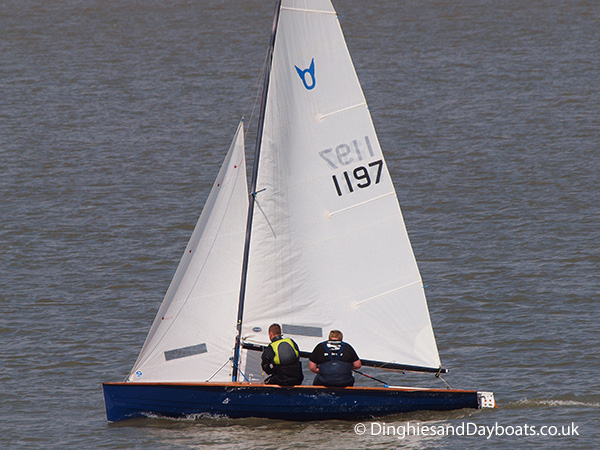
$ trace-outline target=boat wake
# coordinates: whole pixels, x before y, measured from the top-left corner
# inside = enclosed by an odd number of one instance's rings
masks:
[[[509,404],[504,408],[511,409],[538,408],[561,408],[565,407],[582,408],[600,408],[600,400],[594,397],[591,401],[568,399],[528,399],[526,398]]]
[[[180,417],[170,417],[157,414],[147,413],[143,416],[149,419],[170,421],[173,422],[195,422],[209,420],[219,421],[226,420],[228,421],[231,420],[229,417],[223,414],[214,414],[206,413],[192,414],[184,415]]]

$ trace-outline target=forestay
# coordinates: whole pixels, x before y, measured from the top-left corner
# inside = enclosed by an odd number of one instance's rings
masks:
[[[268,344],[267,328],[271,322],[282,323],[285,334],[295,339],[303,351],[309,351],[334,328],[340,329],[362,358],[436,368],[440,363],[420,276],[410,244],[396,196],[362,91],[335,12],[329,0],[284,0],[281,9],[267,99],[249,260],[248,279],[242,335],[249,342]]]
[[[203,381],[209,378],[226,362],[226,367],[217,373],[212,381],[231,381],[230,359],[236,334],[235,323],[248,203],[243,126],[241,122],[179,265],[136,363],[129,376],[129,381]]]

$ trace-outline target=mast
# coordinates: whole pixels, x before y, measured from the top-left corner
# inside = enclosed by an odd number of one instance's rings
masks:
[[[259,161],[264,124],[267,96],[273,57],[274,46],[281,5],[281,0],[277,0],[273,23],[271,39],[270,40],[264,77],[258,126],[255,148],[255,152],[250,191],[251,198],[249,202],[245,241],[238,308],[237,320],[236,324],[237,328],[237,334],[234,348],[232,381],[237,381],[238,369],[240,359],[241,339],[244,307],[249,257],[251,234],[257,183]]]

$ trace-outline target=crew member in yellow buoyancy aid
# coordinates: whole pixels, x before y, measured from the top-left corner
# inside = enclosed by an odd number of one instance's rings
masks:
[[[300,385],[303,380],[302,368],[299,357],[299,346],[290,338],[283,338],[281,328],[279,324],[272,324],[269,328],[269,337],[271,342],[263,352],[262,357],[261,365],[264,372],[270,375],[265,381],[266,384],[275,384],[283,386]]]

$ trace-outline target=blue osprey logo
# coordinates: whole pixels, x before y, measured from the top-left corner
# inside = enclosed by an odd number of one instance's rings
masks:
[[[304,85],[307,90],[311,90],[315,87],[316,83],[315,74],[315,69],[314,58],[313,58],[310,65],[308,69],[301,70],[297,65],[295,67]],[[307,74],[310,75],[310,85],[307,79]]]

